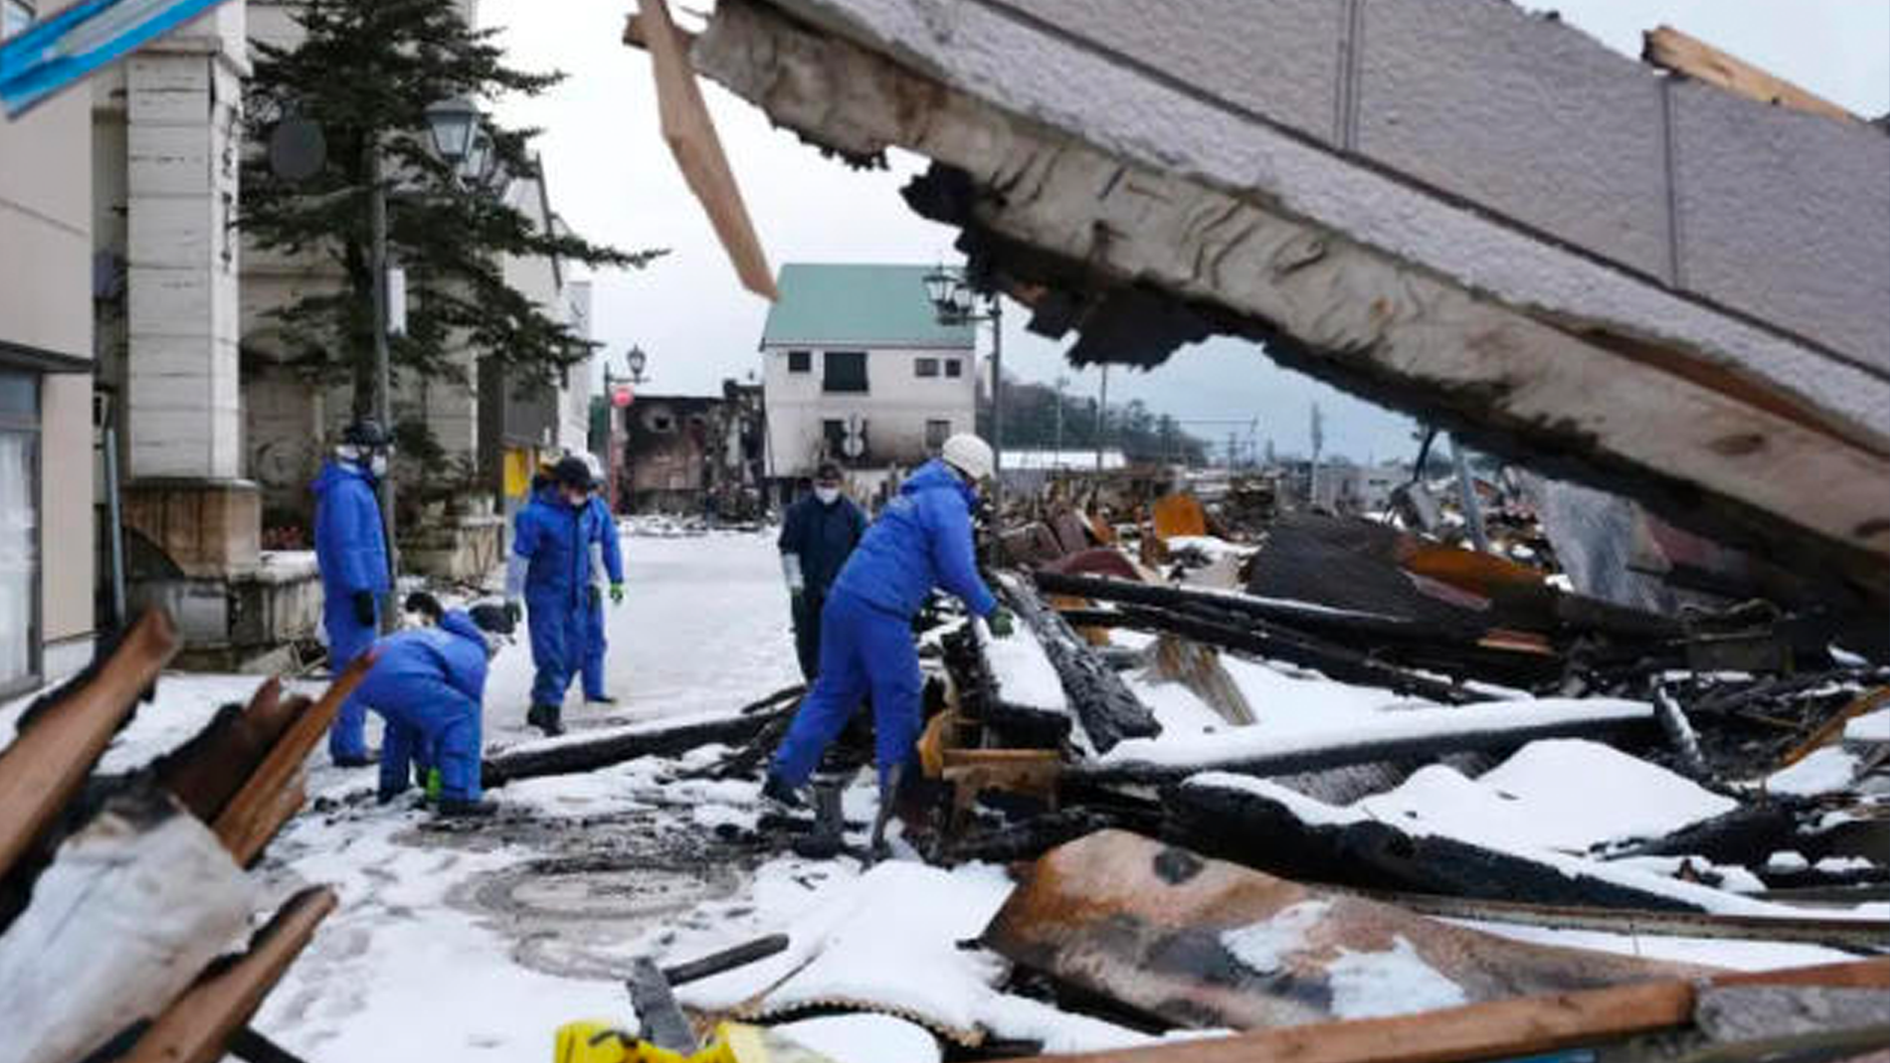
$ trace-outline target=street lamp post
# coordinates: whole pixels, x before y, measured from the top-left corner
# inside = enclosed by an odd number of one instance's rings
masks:
[[[619,455],[615,432],[616,423],[622,411],[634,402],[634,392],[622,403],[618,403],[614,383],[624,379],[633,387],[640,386],[644,379],[647,357],[640,347],[633,345],[626,355],[626,363],[630,374],[628,378],[613,377],[611,360],[606,356],[604,367],[604,377],[606,397],[606,438],[604,444],[606,458],[605,465],[610,502],[614,512],[617,508],[619,483],[616,466]]]
[[[1003,457],[1002,344],[1001,299],[995,292],[988,295],[984,314],[975,313],[977,295],[960,273],[947,270],[941,266],[923,278],[927,294],[934,307],[939,323],[949,325],[972,325],[988,321],[993,326],[991,440],[993,455],[993,505],[995,511],[1001,512],[1003,486],[1001,477]]]

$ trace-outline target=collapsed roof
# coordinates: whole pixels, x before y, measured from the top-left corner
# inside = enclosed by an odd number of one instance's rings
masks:
[[[1151,6],[1050,0],[724,0],[691,49],[695,67],[823,149],[865,163],[896,145],[934,160],[906,197],[920,214],[959,227],[972,271],[1032,309],[1032,328],[1052,337],[1079,332],[1072,359],[1158,365],[1181,345],[1219,332],[1262,340],[1273,358],[1355,392],[1403,409],[1541,469],[1636,495],[1678,522],[1841,581],[1853,604],[1882,602],[1890,582],[1890,136],[1867,122],[1777,107],[1632,62],[1564,24],[1493,0],[1292,0]]]

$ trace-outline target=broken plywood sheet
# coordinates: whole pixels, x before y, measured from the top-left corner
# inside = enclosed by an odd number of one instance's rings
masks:
[[[1045,971],[1085,989],[1184,1026],[1250,1029],[1409,1013],[1478,1002],[1699,974],[1701,970],[1575,950],[1527,945],[1437,922],[1385,904],[1321,891],[1120,831],[1103,831],[1062,847],[1043,857],[986,930],[984,943],[1016,962]]]
[[[973,262],[1031,297],[1044,331],[1084,330],[1077,359],[1147,355],[1219,331],[1265,338],[1273,356],[1350,388],[1475,432],[1477,443],[1629,489],[1689,525],[1765,546],[1807,572],[1836,564],[1854,594],[1881,601],[1890,585],[1890,503],[1875,486],[1890,479],[1890,346],[1890,201],[1867,192],[1890,178],[1880,132],[1678,89],[1573,31],[1497,3],[1376,4],[1364,50],[1342,66],[1344,108],[1311,107],[1299,117],[1346,114],[1333,143],[1288,132],[1296,92],[1251,94],[1253,70],[1309,48],[1352,56],[1339,1],[1198,10],[1127,47],[1133,9],[1050,6],[1024,22],[983,6],[849,0],[787,0],[723,5],[695,50],[702,69],[815,142],[858,158],[900,145],[943,164],[909,196],[924,215],[964,227]],[[1554,73],[1584,90],[1490,93],[1481,79],[1493,63],[1527,86]],[[1739,165],[1736,159],[1775,156],[1826,160],[1816,173]],[[1574,154],[1552,179],[1518,180],[1518,167]],[[1439,120],[1386,123],[1389,112],[1412,106]],[[1687,206],[1688,240],[1672,240],[1675,202]],[[1686,138],[1678,165],[1662,163],[1668,137]],[[1444,128],[1474,143],[1413,143]],[[1613,138],[1640,146],[1630,153],[1582,146]],[[1236,39],[1237,65],[1208,60]],[[1626,206],[1652,206],[1648,217],[1614,218]],[[1586,103],[1541,114],[1545,99]]]

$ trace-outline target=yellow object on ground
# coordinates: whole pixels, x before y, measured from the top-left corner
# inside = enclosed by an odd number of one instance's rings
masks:
[[[706,1047],[688,1056],[645,1042],[607,1021],[585,1020],[564,1024],[555,1033],[553,1063],[832,1063],[831,1059],[804,1047],[763,1027],[740,1023],[722,1023],[717,1026],[715,1038]]]

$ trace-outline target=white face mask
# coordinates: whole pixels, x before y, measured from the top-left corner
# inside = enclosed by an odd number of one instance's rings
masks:
[[[838,500],[840,493],[839,487],[815,487],[814,493],[817,499],[824,505],[830,505]]]
[[[387,457],[385,454],[377,453],[372,456],[369,467],[374,476],[380,477],[385,475],[387,470]]]

